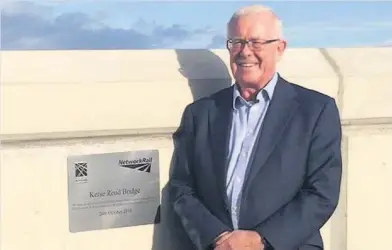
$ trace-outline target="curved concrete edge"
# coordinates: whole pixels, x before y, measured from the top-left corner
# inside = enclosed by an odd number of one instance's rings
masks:
[[[336,61],[332,58],[329,52],[324,48],[320,48],[320,51],[335,73],[338,79],[338,89],[336,98],[337,104],[339,108],[340,115],[342,115],[343,104],[344,92],[344,78],[340,68]]]
[[[110,135],[122,133],[133,134],[140,130],[157,130],[177,127],[184,107],[193,101],[208,95],[232,84],[229,57],[226,50],[173,50],[119,51],[10,51],[2,52],[1,69],[1,136],[3,140],[32,140],[36,139],[90,136]],[[384,60],[392,58],[392,48],[372,49],[289,49],[279,64],[279,71],[287,80],[324,93],[336,98],[343,121],[392,117],[390,94],[392,90],[389,86],[390,75],[392,74]],[[353,60],[367,58],[367,65]]]
[[[392,47],[383,48],[353,48],[341,49],[335,48],[326,50],[328,54],[333,60],[338,67],[343,78],[342,81],[343,83],[340,88],[339,102],[342,118],[347,120],[358,119],[379,119],[392,117],[392,100],[390,97],[392,93],[392,89],[390,86],[390,81],[392,74]]]

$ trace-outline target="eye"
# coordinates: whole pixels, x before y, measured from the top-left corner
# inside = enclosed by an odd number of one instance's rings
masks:
[[[233,40],[232,44],[235,46],[241,46],[242,45],[242,41],[240,40]]]
[[[261,48],[263,46],[263,42],[259,41],[252,41],[252,46],[255,48]]]

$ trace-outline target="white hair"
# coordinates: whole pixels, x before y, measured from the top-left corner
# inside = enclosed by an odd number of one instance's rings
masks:
[[[279,18],[273,11],[271,8],[261,5],[252,5],[250,6],[244,7],[236,11],[232,16],[227,24],[227,30],[229,34],[229,32],[230,26],[232,22],[241,17],[252,15],[264,14],[267,13],[272,14],[275,18],[275,22],[274,22],[276,26],[275,28],[278,36],[278,38],[283,38],[283,22]]]

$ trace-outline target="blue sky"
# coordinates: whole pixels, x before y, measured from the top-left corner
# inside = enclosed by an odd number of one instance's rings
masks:
[[[202,48],[225,48],[225,26],[232,13],[242,6],[253,4],[262,3],[274,9],[283,21],[285,33],[290,47],[345,47],[392,46],[392,1],[204,1],[140,1],[130,0],[126,1],[106,0],[97,1],[77,0],[59,0],[55,1],[35,0],[27,1],[3,0],[1,18],[1,49],[6,50],[59,49],[71,50],[76,49],[159,49]]]

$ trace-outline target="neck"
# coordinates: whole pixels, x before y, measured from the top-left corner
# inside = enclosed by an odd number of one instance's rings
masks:
[[[240,91],[241,95],[244,99],[248,101],[253,100],[255,100],[257,95],[262,88],[259,89],[250,87],[242,88],[241,86]]]

